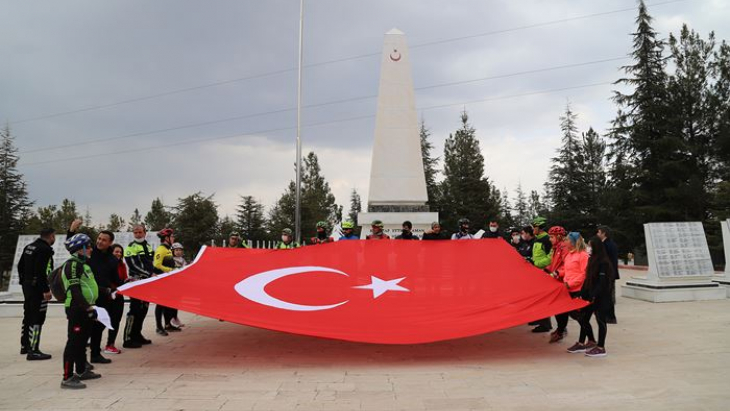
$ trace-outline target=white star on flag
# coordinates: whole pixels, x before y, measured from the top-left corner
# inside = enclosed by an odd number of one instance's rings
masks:
[[[373,290],[373,299],[377,298],[383,294],[388,291],[404,291],[408,292],[409,290],[397,284],[407,277],[404,277],[392,280],[383,280],[375,276],[371,276],[371,284],[358,286],[354,286],[353,288],[362,289],[369,289]]]

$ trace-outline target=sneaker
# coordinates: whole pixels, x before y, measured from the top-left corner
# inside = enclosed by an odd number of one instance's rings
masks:
[[[85,370],[93,371],[95,369],[94,365],[91,364],[91,363],[87,361],[86,363],[86,367]]]
[[[567,333],[565,332],[560,332],[556,330],[550,334],[550,338],[549,343],[555,343],[561,340],[565,337]]]
[[[142,346],[142,344],[137,341],[133,340],[128,340],[130,341],[125,341],[123,344],[123,348],[127,348],[132,349],[141,348]]]
[[[566,350],[569,353],[578,353],[585,352],[587,348],[586,349],[586,345],[579,342],[576,342],[575,344],[570,347]]]
[[[31,361],[44,360],[48,360],[52,358],[52,355],[43,353],[39,351],[34,351],[36,352],[29,352],[26,357],[26,360]]]
[[[140,343],[142,345],[148,345],[152,343],[152,341],[146,338],[142,335],[139,335],[136,339],[136,341]]]
[[[178,327],[171,324],[165,326],[165,331],[172,332],[177,332],[182,331],[181,328]]]
[[[176,327],[180,328],[185,327],[185,323],[184,325],[178,318],[174,318],[171,320],[171,324]]]
[[[121,350],[117,349],[115,346],[111,345],[107,345],[104,350],[103,352],[109,354],[120,354],[121,352]]]
[[[605,348],[601,348],[596,346],[585,353],[585,356],[592,357],[603,357],[607,355]]]
[[[78,379],[81,380],[85,380],[98,379],[102,377],[101,374],[99,374],[87,369],[82,374],[78,375]]]
[[[537,333],[543,333],[548,332],[553,328],[551,327],[546,327],[542,325],[536,327],[530,332]]]
[[[158,328],[157,327],[156,332],[157,334],[161,336],[168,336],[169,334],[164,329]]]
[[[26,347],[21,347],[20,352],[21,355],[27,355],[28,353],[28,348]]]
[[[105,358],[101,354],[90,357],[90,361],[92,363],[105,364],[108,364],[112,362],[112,360]]]
[[[86,384],[82,383],[79,379],[78,376],[75,375],[67,379],[61,381],[61,388],[66,389],[82,389],[86,388]]]

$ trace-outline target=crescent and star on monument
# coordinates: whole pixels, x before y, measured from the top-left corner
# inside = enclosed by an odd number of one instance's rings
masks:
[[[347,273],[326,267],[312,266],[304,266],[275,269],[253,275],[237,283],[234,288],[240,295],[249,300],[264,305],[285,310],[302,312],[328,310],[346,304],[350,300],[328,305],[307,305],[291,303],[272,296],[265,291],[266,286],[281,278],[293,275],[316,272],[326,272],[350,277]],[[351,287],[357,289],[368,289],[373,291],[373,299],[376,299],[388,291],[394,291],[409,292],[407,288],[398,285],[405,277],[389,280],[384,280],[375,276],[371,276],[371,284]]]
[[[391,54],[390,52],[390,59],[395,62],[398,62],[402,57],[402,56],[398,50],[396,49],[395,48]]]

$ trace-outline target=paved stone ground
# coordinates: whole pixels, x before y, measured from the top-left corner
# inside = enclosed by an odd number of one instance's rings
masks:
[[[620,325],[610,326],[607,346],[609,357],[591,358],[564,352],[578,334],[577,324],[571,321],[567,342],[549,345],[546,335],[532,335],[526,325],[473,338],[416,346],[387,346],[345,343],[261,330],[185,314],[186,330],[166,338],[154,336],[152,314],[148,317],[146,335],[154,340],[152,346],[111,357],[115,363],[97,367],[104,378],[90,382],[86,391],[60,390],[62,348],[65,341],[65,320],[50,317],[44,330],[43,350],[54,355],[54,360],[30,363],[18,354],[19,318],[0,318],[0,409],[79,410],[468,410],[724,410],[730,409],[730,301],[655,304],[620,298],[617,308]]]

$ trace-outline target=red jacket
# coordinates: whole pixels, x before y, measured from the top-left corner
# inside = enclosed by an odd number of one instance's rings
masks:
[[[565,255],[567,254],[567,250],[565,244],[561,241],[552,246],[551,255],[551,263],[544,270],[548,273],[552,273],[557,271],[562,278],[562,273]]]

